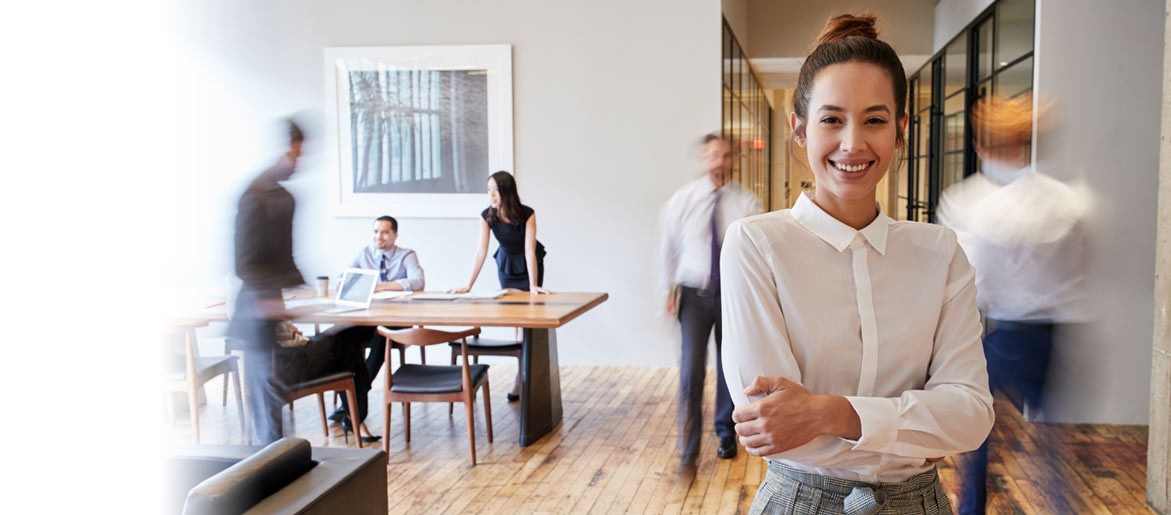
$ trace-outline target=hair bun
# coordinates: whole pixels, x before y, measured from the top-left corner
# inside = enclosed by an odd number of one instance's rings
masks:
[[[815,46],[830,42],[838,41],[853,36],[878,40],[878,34],[875,28],[876,19],[875,15],[861,15],[843,14],[834,17],[829,20],[818,39]]]

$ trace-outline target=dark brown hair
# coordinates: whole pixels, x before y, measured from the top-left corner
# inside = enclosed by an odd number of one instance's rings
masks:
[[[495,182],[500,198],[500,210],[491,206],[488,210],[486,220],[489,224],[499,220],[511,224],[524,224],[528,220],[519,220],[521,213],[521,204],[518,193],[515,180],[511,174],[505,171],[497,171],[489,177]]]
[[[697,142],[697,146],[704,146],[713,141],[722,141],[730,144],[730,142],[726,139],[721,136],[714,133],[710,133],[705,135]]]
[[[398,224],[396,219],[388,215],[384,215],[377,218],[374,222],[386,222],[390,223],[392,231],[393,232],[397,233],[398,228]]]
[[[299,143],[303,142],[305,138],[304,133],[299,124],[293,118],[288,118],[286,121],[289,139],[290,143]]]
[[[906,115],[907,81],[902,64],[897,54],[890,45],[878,39],[878,34],[875,28],[876,17],[872,15],[859,15],[843,14],[831,18],[817,41],[816,46],[801,67],[792,109],[802,122],[799,131],[804,131],[808,114],[808,104],[814,80],[818,72],[830,65],[854,61],[873,64],[885,70],[891,77],[895,100],[896,119],[900,120]],[[900,130],[897,137],[900,144],[904,137]]]

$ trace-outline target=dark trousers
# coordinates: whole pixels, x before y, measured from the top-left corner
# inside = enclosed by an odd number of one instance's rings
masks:
[[[1017,396],[1033,410],[1042,407],[1044,386],[1051,356],[1053,325],[1042,324],[1002,322],[998,328],[995,321],[989,320],[991,331],[984,337],[983,344],[987,363],[990,389],[994,392],[999,391]],[[960,515],[985,513],[989,442],[987,438],[978,449],[968,454],[960,461],[962,489],[958,511]]]
[[[370,347],[370,353],[365,359],[365,366],[369,380],[372,382],[377,375],[385,361],[386,347],[386,338],[377,333],[377,328],[373,326],[367,327],[354,327],[355,333],[354,337],[349,339],[349,341],[356,341],[363,354],[366,346]],[[410,327],[387,327],[393,330],[406,329]]]
[[[364,351],[363,345],[369,338],[371,327],[360,326],[348,327],[335,326],[312,338],[304,347],[282,348],[277,350],[278,376],[288,383],[295,383],[338,372],[350,372],[354,373],[358,417],[363,421],[366,417],[368,408],[367,393],[370,389],[372,380],[363,361]],[[348,410],[347,399],[343,396],[341,400],[343,408]]]
[[[734,425],[732,418],[733,405],[727,387],[722,369],[721,348],[721,317],[719,292],[707,292],[683,286],[677,306],[682,333],[682,347],[678,409],[678,419],[680,431],[680,455],[684,461],[692,461],[698,457],[702,435],[702,412],[704,381],[706,372],[707,346],[710,334],[715,330],[717,379],[716,391],[715,430],[719,437],[735,436]]]
[[[275,441],[281,437],[283,431],[281,409],[284,404],[283,396],[291,385],[325,375],[340,372],[350,372],[354,373],[358,417],[364,421],[368,411],[367,394],[370,387],[370,380],[362,360],[364,340],[360,340],[366,333],[363,327],[335,327],[311,338],[310,342],[300,347],[281,347],[275,344],[275,339],[260,345],[250,345],[245,352],[245,375],[248,387],[249,405],[256,443],[263,445]],[[342,398],[343,407],[347,407],[347,399]]]

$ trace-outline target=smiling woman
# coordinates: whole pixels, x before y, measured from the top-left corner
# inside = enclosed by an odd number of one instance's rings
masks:
[[[802,68],[790,120],[796,144],[806,148],[809,162],[818,186],[815,196],[818,205],[849,209],[846,199],[873,198],[877,185],[892,163],[898,163],[894,152],[903,147],[907,117],[905,112],[907,84],[901,62],[891,48],[877,39],[873,16],[835,18],[818,40],[818,46]],[[860,203],[861,212],[848,214],[848,225],[869,221],[873,214],[869,206]],[[816,146],[808,146],[811,134]],[[818,78],[816,92],[814,74]]]
[[[817,189],[801,196],[793,208],[744,219],[728,228],[721,258],[724,374],[735,405],[736,431],[748,453],[767,458],[770,467],[749,513],[809,512],[836,513],[876,513],[885,506],[903,513],[952,513],[933,466],[941,457],[975,449],[989,433],[993,418],[972,269],[951,231],[938,226],[890,220],[876,204],[876,188],[904,143],[906,82],[900,61],[891,47],[877,39],[872,16],[841,15],[832,19],[800,72],[791,120],[795,143],[806,148]]]

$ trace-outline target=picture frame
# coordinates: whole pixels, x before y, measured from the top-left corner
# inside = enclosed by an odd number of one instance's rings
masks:
[[[365,47],[329,47],[324,49],[327,189],[330,213],[336,217],[372,217],[388,214],[398,217],[451,218],[478,217],[487,204],[486,177],[498,170],[513,172],[513,132],[511,44],[481,45]]]

